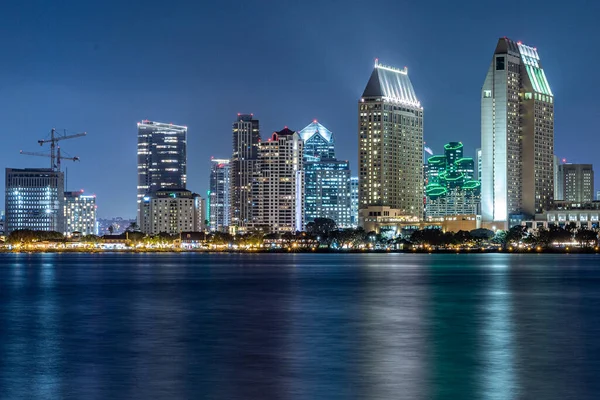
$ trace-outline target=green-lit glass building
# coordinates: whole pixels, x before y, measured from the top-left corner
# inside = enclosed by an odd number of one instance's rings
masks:
[[[425,189],[426,201],[425,217],[442,217],[452,215],[460,215],[477,214],[480,201],[480,182],[474,179],[475,164],[473,158],[463,157],[463,145],[459,142],[450,142],[444,146],[444,155],[432,155],[427,161],[427,184]]]

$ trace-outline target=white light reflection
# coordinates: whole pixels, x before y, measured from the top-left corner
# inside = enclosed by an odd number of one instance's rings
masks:
[[[484,296],[483,342],[482,351],[483,362],[482,379],[482,398],[489,399],[513,399],[517,394],[517,387],[515,367],[514,363],[515,357],[515,348],[513,331],[512,314],[511,290],[509,282],[509,269],[506,264],[492,264],[490,274],[490,286]]]

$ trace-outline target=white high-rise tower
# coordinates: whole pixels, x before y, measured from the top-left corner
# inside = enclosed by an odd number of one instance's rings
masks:
[[[499,229],[511,226],[510,214],[532,216],[547,209],[552,205],[554,188],[554,97],[541,64],[537,49],[502,37],[498,43],[482,89],[481,110],[482,171],[481,182],[481,197],[482,219],[484,223],[496,223]]]

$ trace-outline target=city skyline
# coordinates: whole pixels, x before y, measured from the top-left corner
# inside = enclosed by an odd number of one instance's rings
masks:
[[[431,31],[398,45],[403,31],[413,29],[428,16],[425,5],[415,5],[406,9],[415,19],[402,30],[380,21],[389,38],[374,41],[371,33],[362,39],[359,26],[363,13],[353,4],[347,5],[345,26],[333,18],[336,6],[317,7],[309,2],[295,7],[293,13],[274,6],[267,17],[293,22],[314,8],[317,20],[330,21],[340,32],[315,36],[309,29],[275,38],[260,30],[250,33],[249,39],[254,45],[240,52],[257,51],[241,69],[232,59],[233,50],[242,31],[234,24],[246,16],[243,10],[224,5],[213,20],[194,29],[212,29],[231,16],[231,29],[225,33],[225,39],[212,44],[204,39],[194,40],[179,27],[164,37],[152,34],[147,40],[133,34],[136,24],[121,16],[113,20],[126,37],[120,44],[102,34],[100,24],[79,22],[91,9],[85,4],[67,10],[56,4],[48,10],[58,25],[39,24],[35,15],[8,22],[6,39],[11,57],[0,68],[5,80],[6,96],[0,102],[7,138],[2,154],[6,168],[46,167],[45,161],[18,156],[19,149],[29,149],[53,127],[71,132],[88,131],[87,139],[66,144],[63,149],[82,158],[80,164],[68,164],[68,191],[83,187],[98,196],[98,217],[135,216],[135,206],[127,200],[134,196],[135,164],[130,155],[136,145],[135,123],[145,118],[188,126],[188,189],[206,194],[211,157],[230,157],[230,117],[238,112],[252,112],[260,117],[263,132],[272,132],[284,125],[298,127],[315,118],[337,134],[339,145],[337,151],[339,159],[348,159],[353,171],[357,165],[355,104],[364,87],[364,76],[369,73],[376,56],[388,65],[407,66],[427,115],[424,139],[437,154],[450,136],[465,143],[465,155],[472,156],[480,143],[479,97],[485,69],[489,64],[490,48],[500,37],[507,36],[542,49],[544,68],[557,98],[556,109],[555,146],[557,157],[575,163],[595,163],[594,147],[578,145],[594,138],[595,105],[590,88],[598,85],[598,78],[592,71],[596,54],[592,48],[592,62],[583,63],[576,57],[560,57],[565,47],[578,54],[590,51],[586,39],[598,31],[590,16],[597,15],[598,5],[588,3],[586,12],[565,10],[552,2],[543,2],[543,14],[534,3],[523,5],[522,12],[534,16],[529,28],[510,19],[508,10],[488,16],[483,5],[469,1],[464,8],[437,4],[456,20],[432,25]],[[469,44],[468,61],[439,66],[439,59],[451,59],[452,50],[434,38],[447,31]],[[188,54],[180,61],[144,63],[144,50],[151,42],[155,52],[174,46],[173,50]],[[140,12],[139,19],[159,15],[159,7],[150,3],[142,11],[128,4],[122,11],[125,16]],[[166,23],[195,13],[188,6],[159,17]],[[316,64],[300,62],[310,50],[318,55]],[[560,16],[564,24],[545,29],[544,22]],[[25,15],[25,7],[11,4],[7,12]],[[286,91],[295,94],[286,102],[279,102],[276,94]],[[96,16],[111,15],[109,2]],[[267,68],[286,58],[285,68]],[[581,23],[573,30],[576,15]],[[468,23],[455,24],[467,16]],[[269,8],[259,4],[257,12]],[[82,28],[73,36],[73,28]],[[343,38],[340,46],[331,46]],[[62,57],[46,57],[55,53]]]

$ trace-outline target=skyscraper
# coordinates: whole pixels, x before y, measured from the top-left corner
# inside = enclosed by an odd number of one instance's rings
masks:
[[[400,69],[385,66],[375,61],[374,69],[358,104],[359,122],[359,209],[361,225],[366,216],[391,212],[399,220],[416,221],[421,220],[423,212],[423,109],[415,93],[406,68]],[[382,211],[382,207],[389,207],[388,211]]]
[[[6,220],[4,233],[9,234],[13,231],[22,229],[64,232],[64,176],[62,172],[49,169],[18,169],[6,168],[5,193]]]
[[[89,195],[84,195],[83,191],[67,192],[64,193],[64,207],[65,229],[64,234],[70,236],[75,232],[79,232],[82,236],[96,234],[96,200],[95,196]]]
[[[253,114],[238,114],[236,121],[233,124],[233,151],[230,164],[231,171],[230,194],[231,198],[230,205],[230,223],[236,232],[246,232],[252,222],[252,187],[253,181],[257,176],[259,169],[259,156],[258,151],[260,140],[259,125],[259,121],[253,117]]]
[[[253,228],[265,228],[274,233],[291,233],[304,230],[304,201],[303,142],[297,132],[292,131],[286,127],[278,132],[274,132],[268,140],[261,142],[259,147],[260,155],[260,172],[253,185],[252,206],[253,216]]]
[[[315,120],[299,132],[300,137],[304,142],[304,171],[305,189],[304,193],[305,223],[313,222],[317,218],[328,218],[334,220],[339,228],[351,228],[350,197],[350,171],[348,161],[336,160],[335,154],[333,133]]]
[[[441,217],[455,215],[468,215],[477,214],[480,198],[480,181],[474,180],[475,170],[473,158],[463,158],[463,144],[459,142],[450,142],[444,146],[444,155],[434,155],[429,157],[427,170],[429,174],[425,191],[427,201],[426,212],[426,217]]]
[[[571,202],[584,203],[594,201],[594,175],[593,166],[590,164],[562,164],[558,166],[558,178],[561,191],[557,197],[560,197],[556,200],[563,200]]]
[[[226,159],[211,159],[209,210],[210,215],[209,219],[210,231],[216,231],[227,232],[230,224],[230,179],[231,175],[230,164],[230,160]]]
[[[553,180],[554,130],[554,98],[544,71],[536,48],[502,37],[498,42],[482,90],[481,111],[482,171],[481,187],[482,191],[482,222],[498,222],[507,227],[511,214],[532,215],[550,208],[553,200],[554,184]]]
[[[138,172],[137,200],[138,206],[138,224],[140,220],[140,204],[143,197],[160,189],[185,189],[187,177],[186,173],[187,169],[186,165],[187,161],[186,153],[187,127],[145,120],[138,123],[138,164],[137,168]]]

